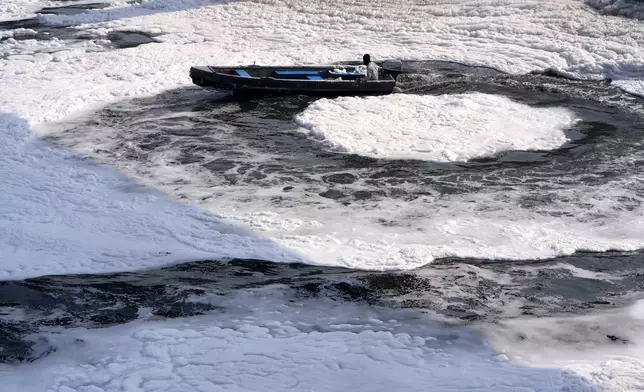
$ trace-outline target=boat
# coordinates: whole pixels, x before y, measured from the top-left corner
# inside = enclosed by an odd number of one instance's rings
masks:
[[[232,67],[228,66],[192,66],[190,70],[190,76],[194,84],[206,88],[226,90],[232,91],[233,95],[244,96],[257,92],[286,93],[316,96],[375,95],[386,95],[392,92],[396,84],[396,78],[400,71],[400,65],[391,62],[385,67],[381,66],[381,79],[365,81],[365,74],[360,70],[359,65],[346,62],[339,65],[307,66],[265,66],[253,65]]]

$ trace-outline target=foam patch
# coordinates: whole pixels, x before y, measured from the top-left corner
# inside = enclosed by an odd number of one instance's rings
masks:
[[[381,97],[358,98],[354,97],[317,101],[295,119],[309,133],[333,150],[379,158],[416,159],[445,162],[461,161],[488,156],[511,150],[545,150],[556,149],[569,140],[564,131],[575,123],[575,114],[565,108],[535,108],[515,102],[506,97],[479,93],[443,96],[416,96],[399,94]]]

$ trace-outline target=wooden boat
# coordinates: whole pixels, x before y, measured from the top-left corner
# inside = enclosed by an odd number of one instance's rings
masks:
[[[381,68],[381,80],[364,81],[365,74],[359,71],[356,65],[320,66],[262,66],[252,65],[235,67],[203,66],[193,66],[190,70],[190,76],[194,84],[202,87],[227,90],[232,90],[233,94],[242,95],[257,92],[288,93],[319,96],[368,95],[379,95],[390,94],[395,86],[396,82],[395,78],[400,72],[393,68]]]

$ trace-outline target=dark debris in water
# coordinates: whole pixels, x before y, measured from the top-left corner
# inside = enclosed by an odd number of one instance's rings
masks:
[[[73,15],[83,13],[89,10],[97,9],[101,9],[105,8],[110,5],[109,3],[99,2],[94,3],[72,4],[63,6],[51,7],[46,7],[36,12],[39,14],[45,14],[68,15]]]
[[[145,44],[157,42],[153,34],[134,30],[117,30],[109,32],[106,36],[99,36],[71,26],[62,25],[58,26],[49,25],[38,17],[16,20],[0,21],[0,30],[16,30],[12,37],[4,37],[0,40],[6,40],[10,38],[18,40],[34,39],[43,41],[55,39],[67,41],[94,41],[105,47],[103,42],[107,41],[111,43],[104,49],[120,49],[136,47]],[[107,7],[110,3],[97,2],[93,3],[75,4],[68,1],[72,4],[55,7],[45,7],[35,13],[42,15],[73,15]]]
[[[147,33],[142,32],[138,31],[113,31],[108,34],[108,38],[115,47],[120,49],[136,47],[145,44],[157,42],[152,36]]]
[[[0,21],[0,30],[4,30],[25,29],[31,29],[41,27],[41,22],[36,18],[26,18],[28,19],[14,20],[4,21]]]
[[[32,347],[33,343],[24,339],[24,336],[27,332],[23,326],[19,325],[14,325],[5,321],[0,318],[0,363],[26,362],[33,358]]]

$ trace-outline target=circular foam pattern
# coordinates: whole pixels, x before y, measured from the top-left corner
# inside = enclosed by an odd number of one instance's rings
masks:
[[[574,112],[563,108],[537,108],[516,102],[502,96],[478,93],[456,95],[426,96],[399,94],[368,98],[352,97],[318,100],[296,118],[296,122],[332,150],[379,158],[432,160],[444,162],[461,161],[493,155],[510,150],[548,150],[558,148],[569,140],[564,131],[572,126],[576,120]]]

